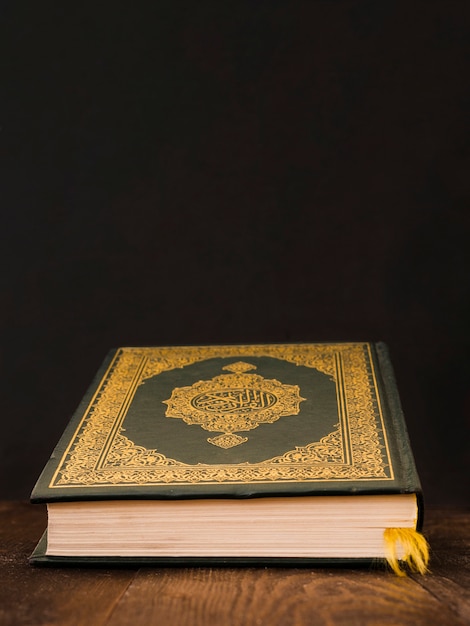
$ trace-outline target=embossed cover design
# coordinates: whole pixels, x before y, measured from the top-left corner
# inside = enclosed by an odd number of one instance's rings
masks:
[[[33,502],[65,499],[133,497],[197,497],[225,495],[244,496],[258,493],[366,492],[375,489],[392,492],[417,491],[417,478],[385,347],[381,344],[358,343],[119,348],[109,355],[94,386],[88,392],[32,493]]]

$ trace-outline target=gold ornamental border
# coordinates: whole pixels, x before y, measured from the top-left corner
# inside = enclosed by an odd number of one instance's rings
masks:
[[[365,343],[307,344],[187,347],[177,348],[120,348],[116,353],[82,417],[50,483],[51,488],[189,484],[198,484],[392,480],[394,476],[370,345]],[[336,429],[319,441],[287,451],[283,455],[255,463],[190,465],[167,457],[159,452],[136,445],[124,435],[122,427],[127,411],[138,388],[145,380],[166,371],[182,367],[211,358],[251,357],[275,358],[318,370],[335,380],[339,420]]]

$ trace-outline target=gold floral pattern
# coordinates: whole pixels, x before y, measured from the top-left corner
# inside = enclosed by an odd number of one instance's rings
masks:
[[[50,483],[50,487],[101,487],[105,486],[239,483],[393,480],[393,472],[370,345],[362,343],[335,344],[303,344],[193,347],[177,348],[122,348],[118,350],[83,415]],[[245,358],[265,356],[319,370],[336,383],[339,421],[334,430],[319,441],[290,450],[279,456],[256,463],[210,464],[189,464],[169,458],[155,450],[136,445],[126,437],[123,425],[127,410],[138,387],[148,379],[161,373],[212,358]]]

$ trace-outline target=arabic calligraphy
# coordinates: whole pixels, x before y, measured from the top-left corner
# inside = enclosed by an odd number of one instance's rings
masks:
[[[236,434],[237,431],[250,431],[262,423],[273,423],[283,416],[298,415],[300,408],[300,402],[304,401],[297,385],[286,385],[274,379],[267,379],[257,374],[247,372],[257,368],[253,365],[242,362],[237,362],[222,368],[230,373],[219,375],[207,381],[200,381],[188,387],[179,387],[174,389],[170,398],[163,403],[167,404],[166,417],[181,418],[185,423],[192,425],[196,424],[208,431],[222,433],[222,435],[206,439],[211,444],[226,449],[247,442],[248,438]]]
[[[261,409],[271,407],[278,401],[276,396],[272,393],[261,389],[240,388],[238,389],[228,389],[224,391],[199,394],[192,399],[191,404],[197,409],[205,410],[211,412],[223,412],[227,413],[240,412],[250,412],[256,409]]]

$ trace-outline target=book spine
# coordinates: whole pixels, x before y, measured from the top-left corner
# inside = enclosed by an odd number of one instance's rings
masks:
[[[417,529],[422,528],[424,505],[423,494],[412,451],[411,444],[406,424],[395,375],[391,361],[388,348],[385,343],[379,342],[373,345],[381,377],[381,382],[384,389],[384,399],[387,403],[387,410],[392,438],[397,447],[396,452],[399,458],[399,465],[401,472],[400,483],[402,484],[401,493],[417,493],[418,511]]]

